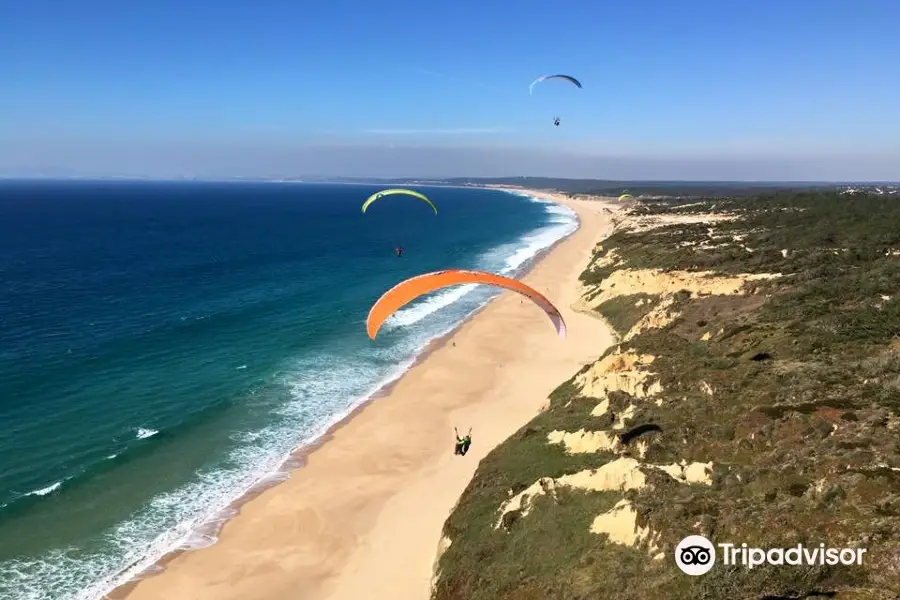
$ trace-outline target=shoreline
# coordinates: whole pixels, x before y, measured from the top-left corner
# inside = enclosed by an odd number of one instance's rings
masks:
[[[216,544],[223,528],[232,520],[240,515],[242,507],[272,488],[289,480],[295,472],[305,466],[310,455],[332,439],[335,433],[348,423],[375,400],[389,395],[391,391],[409,372],[417,367],[433,353],[448,344],[456,333],[500,297],[500,293],[466,315],[449,329],[426,342],[411,359],[410,363],[401,371],[385,380],[353,406],[338,414],[307,441],[302,442],[289,452],[273,470],[263,476],[226,505],[213,512],[210,517],[192,529],[186,541],[164,553],[148,565],[135,572],[125,581],[117,585],[99,597],[103,600],[124,600],[142,580],[161,575],[171,561],[182,555],[204,549]],[[577,233],[582,224],[580,214],[568,206],[575,218],[575,229],[557,239],[530,258],[515,277],[519,279],[526,277],[538,266],[540,262],[562,243]],[[553,193],[512,186],[478,186],[482,189],[505,192],[535,201],[564,205]],[[113,577],[121,577],[137,564],[140,560],[135,562]],[[203,545],[193,546],[190,541],[199,538],[204,540]],[[445,186],[471,189],[472,186]]]
[[[275,469],[264,475],[225,506],[213,511],[210,517],[191,529],[186,541],[165,552],[151,563],[130,575],[128,579],[102,594],[99,600],[124,600],[141,581],[163,574],[167,565],[181,555],[205,549],[216,544],[223,528],[232,520],[240,515],[241,508],[270,489],[289,480],[295,471],[302,469],[306,464],[310,455],[334,437],[335,433],[348,423],[376,399],[388,396],[393,388],[412,370],[418,366],[434,352],[451,342],[454,335],[498,298],[499,293],[466,315],[449,329],[426,342],[411,358],[411,363],[398,373],[387,378],[374,389],[349,408],[339,413],[308,440],[300,443],[283,457]],[[575,229],[557,239],[530,258],[514,278],[520,279],[528,276],[547,255],[577,232],[581,226],[581,216],[569,207],[575,217]],[[532,201],[549,202],[559,205],[559,200],[549,198],[547,193],[513,186],[507,187],[479,186],[483,189],[506,192]],[[139,559],[115,575],[114,579],[121,577],[144,559]],[[204,538],[211,541],[195,547],[190,544],[191,539]]]
[[[373,401],[390,398],[395,390],[413,373],[421,370],[435,354],[446,350],[453,341],[475,323],[479,322],[478,317],[488,310],[502,298],[502,294],[491,299],[468,315],[449,331],[432,339],[415,356],[412,363],[397,377],[387,382],[329,426],[311,442],[299,446],[289,454],[279,468],[243,494],[222,511],[223,515],[197,528],[195,534],[214,539],[213,543],[197,548],[179,548],[167,553],[148,568],[138,573],[129,581],[117,587],[103,597],[112,599],[152,597],[181,598],[197,598],[198,594],[187,594],[184,588],[195,587],[175,582],[174,589],[165,584],[173,566],[181,567],[192,558],[231,543],[231,529],[245,517],[244,510],[250,508],[263,498],[277,493],[303,477],[304,468],[308,467],[311,460],[333,443],[364,414],[378,410],[378,404]],[[577,215],[577,226],[575,230],[563,236],[535,255],[517,277],[527,279],[559,248],[577,236],[584,226],[584,215],[587,209],[573,201],[559,195],[521,188],[502,187],[507,192],[565,205]],[[603,236],[608,235],[611,224],[608,215],[600,216],[599,207],[595,216],[606,223]],[[589,241],[586,250],[590,251],[599,239],[596,235]],[[432,542],[432,554],[428,557],[431,564],[439,536]],[[153,592],[151,588],[161,587],[169,592]],[[577,281],[567,281],[566,285],[574,287]],[[206,595],[201,597],[218,598],[222,595]],[[538,322],[539,328],[546,327],[546,323]],[[262,594],[254,597],[266,598],[271,596]],[[597,348],[597,355],[606,348]],[[326,578],[320,578],[319,583],[324,584]],[[604,202],[597,206],[609,207]],[[523,425],[528,419],[518,424]]]
[[[219,511],[227,514],[203,523],[193,531],[200,536],[214,538],[210,544],[195,548],[177,548],[167,552],[147,568],[137,573],[131,580],[119,585],[103,596],[103,600],[124,600],[142,580],[163,574],[166,566],[180,555],[204,549],[218,542],[218,537],[228,522],[240,515],[241,508],[270,489],[288,480],[294,472],[304,467],[310,455],[332,439],[336,433],[375,400],[389,395],[392,390],[408,372],[422,364],[433,353],[450,343],[456,332],[476,317],[496,299],[498,295],[476,308],[448,331],[429,340],[413,358],[411,364],[396,377],[381,385],[373,392],[351,408],[337,420],[326,427],[324,431],[309,442],[301,444],[291,451],[277,469],[261,479],[229,504],[226,508]],[[519,278],[527,276],[547,254],[575,233],[577,229],[555,241],[548,247],[537,253],[523,270]]]

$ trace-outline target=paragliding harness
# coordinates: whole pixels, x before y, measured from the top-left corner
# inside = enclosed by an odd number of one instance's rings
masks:
[[[396,247],[395,249],[395,253],[397,257],[402,257],[404,251],[403,247]]]
[[[458,435],[458,431],[455,427],[454,430],[456,437],[456,441],[454,454],[464,456],[468,451],[471,444],[471,427],[467,434],[462,438]]]
[[[560,119],[561,118],[557,117],[555,118],[554,119],[553,124],[558,127],[560,124]]]

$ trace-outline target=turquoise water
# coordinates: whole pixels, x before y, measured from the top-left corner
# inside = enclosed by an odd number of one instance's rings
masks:
[[[276,183],[0,182],[0,597],[15,600],[92,600],[173,548],[201,546],[213,542],[197,526],[228,517],[226,506],[262,479],[283,477],[278,470],[290,450],[314,439],[380,387],[399,376],[428,341],[449,331],[496,293],[481,287],[449,288],[402,309],[387,323],[374,343],[365,334],[364,321],[369,307],[383,292],[406,277],[441,268],[474,268],[515,275],[539,252],[575,228],[575,216],[562,207],[499,191],[455,188],[419,188],[440,207],[437,217],[423,201],[400,197],[382,199],[362,216],[359,205],[377,186]],[[407,250],[401,259],[392,252],[400,244]]]

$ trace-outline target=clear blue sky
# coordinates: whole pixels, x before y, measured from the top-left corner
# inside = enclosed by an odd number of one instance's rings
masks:
[[[357,175],[489,175],[520,174],[598,177],[789,179],[900,179],[900,0],[648,0],[608,1],[469,0],[439,1],[155,0],[150,2],[7,0],[0,22],[0,174],[54,168],[97,174],[198,175],[334,174]],[[527,85],[538,75],[560,72],[575,75],[585,84],[581,91],[558,81],[541,84],[530,97]]]

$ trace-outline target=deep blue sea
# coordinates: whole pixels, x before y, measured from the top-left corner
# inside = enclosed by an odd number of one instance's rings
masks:
[[[215,541],[197,531],[199,525],[226,518],[229,503],[267,478],[278,478],[286,456],[299,445],[310,442],[382,386],[401,375],[430,340],[451,330],[497,292],[481,287],[450,288],[405,307],[389,320],[375,342],[367,338],[364,323],[370,305],[386,290],[407,277],[442,268],[471,268],[516,275],[536,254],[576,228],[575,215],[559,206],[502,191],[418,186],[440,208],[437,216],[425,202],[406,196],[385,197],[361,215],[360,205],[379,186],[282,183],[0,181],[0,598],[12,600],[93,600],[175,547],[197,547]],[[395,257],[394,246],[405,247],[403,258]]]

